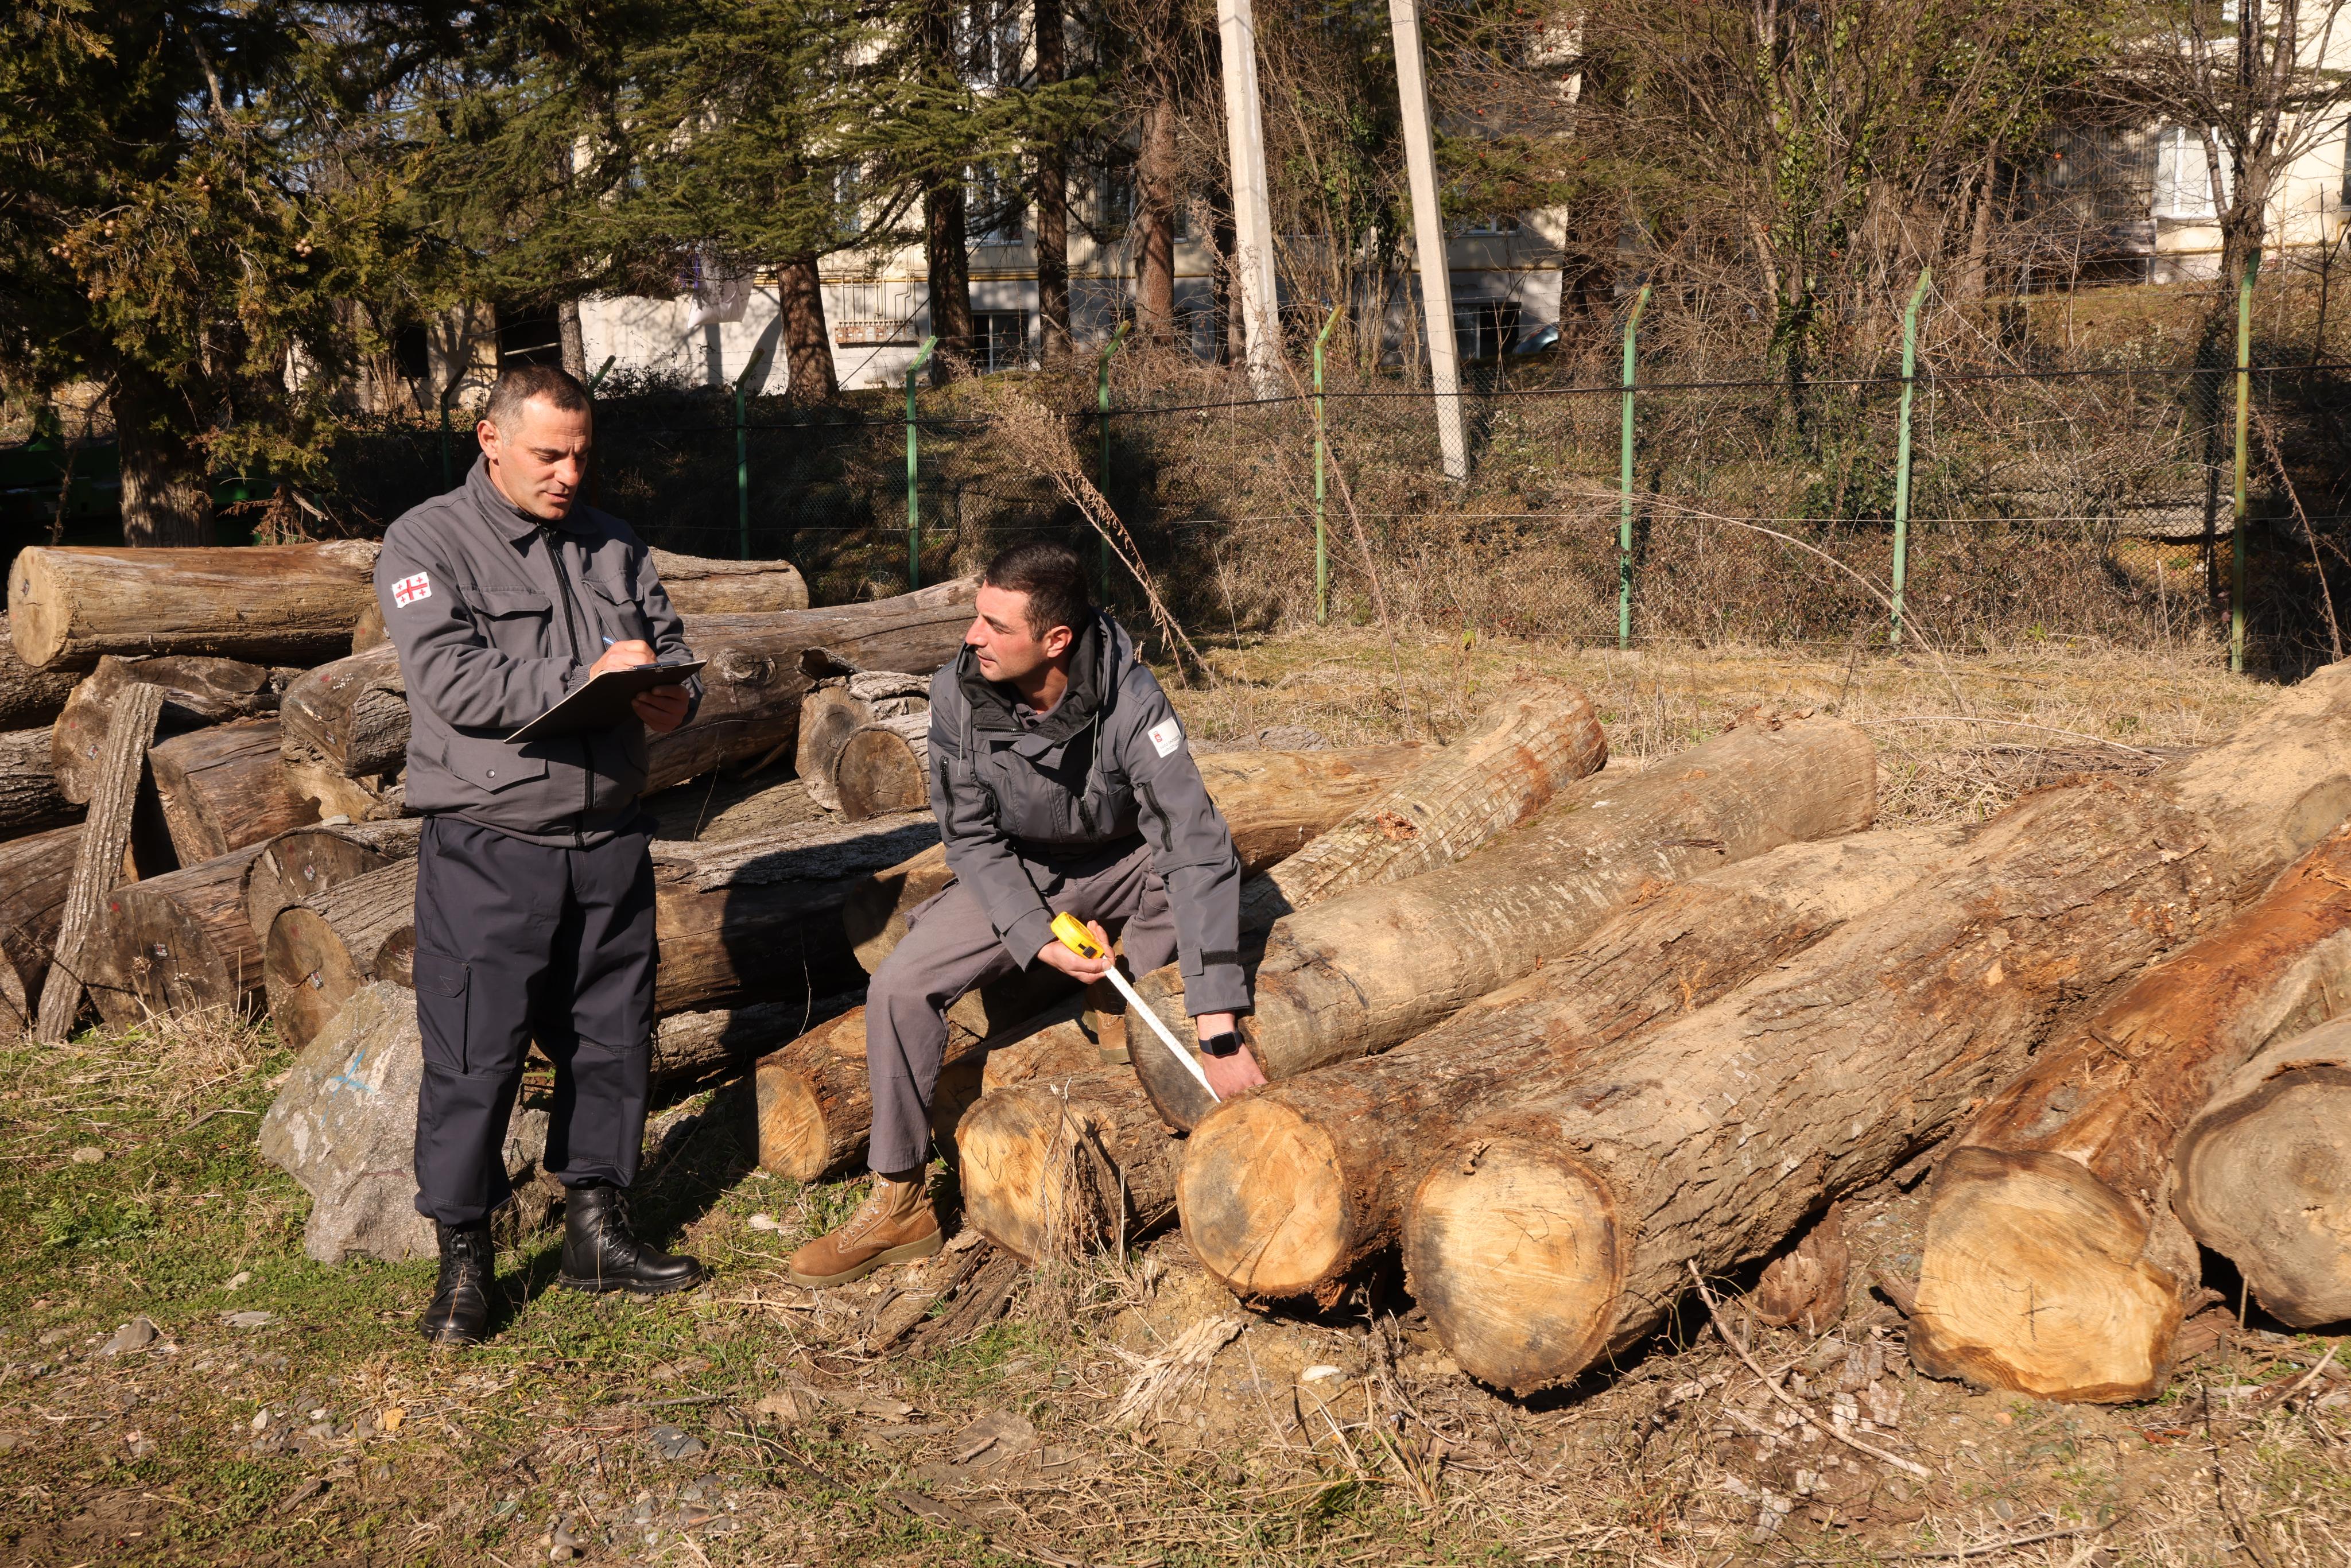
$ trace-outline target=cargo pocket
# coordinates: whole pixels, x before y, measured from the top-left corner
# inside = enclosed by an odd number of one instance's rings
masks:
[[[466,1030],[470,966],[453,957],[421,946],[413,952],[413,977],[423,1059],[428,1066],[461,1075],[468,1071]]]

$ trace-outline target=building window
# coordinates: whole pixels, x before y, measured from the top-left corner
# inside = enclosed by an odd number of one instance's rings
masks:
[[[1499,236],[1518,233],[1521,225],[1516,214],[1493,214],[1471,220],[1458,231],[1463,236],[1477,237]]]
[[[1453,311],[1458,350],[1462,358],[1474,361],[1499,357],[1517,338],[1521,306],[1514,298],[1456,302]]]
[[[502,367],[521,364],[531,364],[562,368],[561,333],[559,320],[552,310],[507,308],[496,311],[498,361]]]
[[[1133,165],[1123,163],[1107,166],[1097,172],[1092,204],[1092,227],[1102,241],[1115,240],[1125,234],[1134,214],[1136,192]]]
[[[967,211],[975,243],[982,245],[1018,245],[1025,236],[1026,197],[1017,178],[1004,173],[996,165],[985,164],[967,171]]]
[[[1029,312],[1022,310],[973,311],[974,356],[985,372],[1025,368],[1029,363]]]
[[[845,239],[855,239],[864,233],[864,181],[862,168],[852,163],[836,172],[833,186],[833,197],[840,235]]]
[[[2167,126],[2158,133],[2151,213],[2158,217],[2189,220],[2212,218],[2217,214],[2202,134],[2188,127]],[[2222,198],[2227,195],[2228,168],[2222,163]]]
[[[423,381],[429,375],[430,357],[426,328],[420,323],[399,327],[392,335],[391,345],[392,358],[397,374],[405,381]]]

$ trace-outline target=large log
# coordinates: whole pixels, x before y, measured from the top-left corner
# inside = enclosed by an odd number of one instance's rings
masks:
[[[324,664],[303,674],[287,688],[280,710],[283,746],[289,762],[320,762],[347,778],[397,773],[403,768],[411,725],[404,684],[395,648],[388,642],[366,652]]]
[[[58,1043],[68,1038],[80,1016],[97,956],[106,945],[100,936],[101,915],[108,893],[122,880],[125,852],[130,848],[148,749],[160,717],[164,695],[159,687],[136,683],[124,690],[115,713],[69,883],[52,960],[37,1009],[35,1034],[42,1040]]]
[[[0,843],[0,1030],[15,1032],[31,1028],[42,981],[49,967],[71,878],[81,828],[77,824]]]
[[[853,730],[833,763],[832,782],[842,816],[850,821],[862,821],[891,812],[923,810],[929,801],[927,735],[930,716],[926,711],[878,720]]]
[[[824,819],[827,813],[812,799],[803,781],[758,776],[733,779],[715,774],[659,793],[644,802],[656,820],[656,839],[714,841],[751,837]]]
[[[0,733],[0,839],[11,838],[77,821],[82,814],[81,806],[67,800],[57,787],[51,761],[49,730],[38,728]]]
[[[2336,831],[2226,923],[2134,980],[2113,1002],[2042,1049],[2030,1070],[1995,1096],[1937,1167],[1909,1338],[1912,1358],[1926,1371],[2050,1399],[2110,1401],[2153,1398],[2166,1383],[2182,1309],[2200,1273],[2196,1249],[2171,1220],[2163,1194],[2177,1133],[2266,1040],[2294,1036],[2336,1014],[2351,985],[2351,831]]]
[[[742,1075],[759,1059],[824,1019],[841,1015],[855,1005],[848,996],[756,1004],[743,1008],[677,1014],[657,1020],[653,1046],[650,1079],[664,1098],[674,1098]]]
[[[1280,919],[1267,935],[1251,982],[1253,1012],[1243,1020],[1242,1038],[1270,1081],[1388,1049],[1570,950],[1651,885],[1679,880],[1785,843],[1838,836],[1868,826],[1876,808],[1876,747],[1858,728],[1829,717],[1789,720],[1753,716],[1712,740],[1635,773],[1587,779],[1565,789],[1541,816],[1459,862],[1389,885],[1354,889]],[[1172,1126],[1195,1127],[1215,1103],[1168,1051],[1143,1050],[1134,1058],[1143,1086]],[[1189,1045],[1180,974],[1172,965],[1138,982],[1137,994]]]
[[[860,727],[883,719],[928,710],[925,679],[895,672],[862,672],[851,677],[829,679],[804,698],[795,751],[795,770],[814,800],[826,810],[840,810],[840,802],[832,783],[832,769],[850,737]]]
[[[258,940],[265,942],[280,911],[319,896],[358,877],[416,856],[423,819],[413,818],[380,822],[321,824],[289,831],[264,844],[248,870],[244,893],[247,921]]]
[[[298,672],[229,659],[170,655],[149,658],[104,657],[75,687],[51,729],[51,763],[65,798],[80,804],[89,801],[110,716],[126,685],[137,682],[161,686],[165,694],[158,736],[170,737],[211,725],[277,713],[287,685]]]
[[[653,567],[674,608],[682,614],[765,613],[807,609],[810,601],[804,578],[789,562],[778,560],[740,560],[690,557],[653,549],[650,553]],[[350,635],[350,651],[356,654],[388,642],[380,602],[371,593]]]
[[[2225,744],[2146,779],[2083,781],[2033,794],[1981,828],[1944,874],[1879,914],[1850,923],[1783,967],[1694,1014],[1615,1047],[1577,1051],[1561,1071],[1529,1082],[1519,1103],[1434,1148],[1406,1214],[1402,1252],[1412,1291],[1458,1363],[1479,1377],[1520,1393],[1553,1385],[1656,1328],[1680,1295],[1692,1267],[1714,1273],[1764,1257],[1829,1202],[1882,1178],[1940,1140],[2020,1069],[2049,1030],[2158,956],[2207,929],[2351,810],[2351,667],[2335,666],[2273,701]]]
[[[273,717],[243,720],[191,732],[154,745],[149,758],[156,791],[175,853],[183,865],[194,865],[319,819],[315,803],[294,790],[282,766],[278,721]]]
[[[661,789],[733,761],[762,757],[796,742],[800,701],[818,677],[810,674],[808,655],[818,653],[855,668],[928,673],[955,657],[970,622],[976,579],[962,579],[887,600],[767,615],[726,614],[687,617],[685,638],[695,653],[707,661],[701,676],[705,693],[693,722],[651,741],[652,789]]]
[[[1194,1132],[1178,1188],[1186,1238],[1207,1271],[1244,1299],[1336,1298],[1352,1272],[1395,1242],[1426,1150],[1441,1145],[1482,1115],[1514,1103],[1527,1083],[1557,1072],[1583,1051],[1619,1043],[1705,1006],[1856,918],[1886,905],[1928,879],[1953,851],[1950,830],[1912,829],[1788,845],[1653,893],[1532,976],[1480,1000],[1390,1053],[1341,1064],[1271,1085],[1218,1108]]]
[[[77,679],[73,671],[43,669],[28,664],[16,653],[5,613],[0,613],[0,731],[50,724],[62,711]]]
[[[389,863],[340,883],[302,903],[281,908],[268,927],[258,972],[279,1038],[298,1051],[306,1048],[360,988],[377,980],[413,988],[415,865],[405,861]]]
[[[363,605],[373,597],[372,570],[379,546],[371,540],[256,547],[172,549],[35,547],[18,554],[7,584],[10,632],[18,655],[33,666],[88,666],[105,653],[191,653],[303,665],[343,653]]]
[[[91,971],[90,994],[101,1015],[114,1028],[134,1027],[152,1016],[244,1016],[259,1000],[263,975],[261,944],[245,918],[245,876],[260,846],[252,844],[197,864],[117,888],[108,895],[102,942]]]
[[[1125,1066],[1112,1066],[1064,1076],[1052,1076],[987,1092],[960,1119],[956,1137],[966,1219],[991,1240],[1029,1260],[1100,1249],[1155,1228],[1176,1211],[1178,1174],[1186,1160],[1183,1140],[1171,1137]]]
[[[2233,1261],[2262,1308],[2287,1324],[2302,1329],[2351,1319],[2351,1019],[2339,1019],[2271,1045],[2242,1065],[2182,1133],[2177,1148],[2172,1207],[2194,1239]]]
[[[1389,791],[1427,759],[1426,747],[1408,744],[1352,750],[1227,752],[1197,758],[1205,785],[1231,831],[1246,875],[1254,876],[1283,862],[1317,835]],[[871,974],[904,936],[907,915],[951,882],[943,849],[935,848],[876,875],[851,894],[843,917],[862,966]]]

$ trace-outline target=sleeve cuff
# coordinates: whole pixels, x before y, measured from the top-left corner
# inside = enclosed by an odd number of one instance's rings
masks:
[[[1003,943],[1011,957],[1024,968],[1037,962],[1039,954],[1052,937],[1050,915],[1041,905],[1023,915],[1002,936]]]
[[[1187,1015],[1196,1018],[1210,1012],[1245,1013],[1250,1010],[1250,997],[1246,977],[1239,966],[1214,966],[1196,980],[1186,976],[1185,1008]]]

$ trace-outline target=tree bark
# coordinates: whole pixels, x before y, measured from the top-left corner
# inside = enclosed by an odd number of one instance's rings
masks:
[[[1646,890],[1792,842],[1836,836],[1867,827],[1875,813],[1876,750],[1865,734],[1840,720],[1750,718],[1711,741],[1632,775],[1588,779],[1572,788],[1541,817],[1458,863],[1394,884],[1355,890],[1281,919],[1268,932],[1251,982],[1253,1011],[1243,1022],[1244,1041],[1271,1081],[1389,1049],[1573,947]],[[1172,1126],[1190,1129],[1214,1106],[1204,1091],[1165,1051],[1136,1055],[1138,1076]],[[1184,1039],[1191,1025],[1182,1004],[1180,974],[1172,966],[1141,980],[1137,993]]]
[[[1068,247],[1068,159],[1066,144],[1056,140],[1040,143],[1035,152],[1036,173],[1031,194],[1036,216],[1035,248],[1042,363],[1050,369],[1072,356]],[[1049,89],[1063,81],[1067,74],[1066,26],[1062,0],[1031,0],[1032,47],[1038,86]]]
[[[41,1040],[59,1043],[69,1037],[80,1013],[94,956],[105,946],[100,935],[109,893],[121,882],[124,853],[129,849],[148,748],[162,710],[162,689],[136,683],[125,689],[116,710],[78,850],[49,973],[41,990],[35,1032]]]
[[[1693,1015],[1617,1048],[1582,1052],[1562,1074],[1528,1084],[1519,1103],[1435,1148],[1405,1216],[1402,1251],[1413,1291],[1458,1362],[1479,1378],[1521,1393],[1563,1382],[1604,1352],[1629,1345],[1663,1321],[1694,1267],[1716,1272],[1764,1256],[1828,1202],[1870,1184],[1942,1139],[1989,1093],[2016,1073],[2052,1027],[2159,955],[2225,918],[2240,894],[2303,852],[2351,808],[2351,669],[2336,665],[2275,700],[2228,742],[2146,779],[2087,781],[2032,795],[1977,831],[1949,871],[1880,915],[1850,923],[1789,964]]]
[[[822,295],[818,256],[812,251],[788,258],[777,268],[783,337],[787,353],[787,392],[796,402],[831,402],[839,397],[839,387]]]
[[[52,765],[49,730],[39,728],[0,733],[0,841],[77,821],[82,814],[81,808],[66,798],[58,788]]]
[[[566,296],[557,306],[559,353],[562,370],[584,385],[588,375],[584,333],[578,298]]]
[[[1940,829],[1867,832],[1827,842],[1790,844],[1649,894],[1565,955],[1387,1054],[1347,1062],[1280,1082],[1218,1108],[1196,1130],[1178,1191],[1188,1241],[1210,1274],[1244,1299],[1310,1298],[1332,1302],[1364,1262],[1394,1244],[1426,1150],[1443,1146],[1480,1116],[1517,1103],[1528,1086],[1568,1072],[1582,1054],[1627,1040],[1708,1005],[1853,920],[1889,904],[1931,876],[1950,853],[1955,834]]]
[[[81,829],[78,824],[0,843],[0,1029],[15,1033],[33,1027],[36,1003],[51,960],[73,871]]]
[[[2154,1398],[2168,1380],[2173,1336],[2200,1270],[2195,1249],[2171,1223],[2162,1197],[2177,1130],[2268,1040],[2291,1037],[2336,1014],[2351,992],[2351,831],[2336,831],[2234,917],[2134,981],[2114,1002],[2038,1052],[2032,1069],[1995,1096],[1937,1169],[1909,1340],[1912,1357],[1928,1372],[2054,1400],[2110,1401]]]
[[[423,818],[411,818],[381,822],[323,825],[290,830],[264,844],[249,866],[243,894],[247,921],[257,942],[266,943],[275,920],[284,909],[319,897],[357,878],[401,862],[414,860],[421,839]]]
[[[214,543],[213,509],[206,460],[197,434],[204,421],[187,395],[151,371],[128,363],[119,369],[110,400],[115,419],[120,458],[120,516],[125,544],[134,547],[204,547]]]
[[[365,603],[373,597],[371,572],[379,546],[369,540],[203,549],[199,550],[36,547],[20,552],[10,570],[8,595],[10,632],[18,655],[34,666],[89,667],[102,654],[201,654],[274,664],[306,664],[343,653]]]
[[[399,773],[403,768],[411,725],[403,676],[394,645],[385,641],[367,651],[325,664],[302,674],[288,686],[279,710],[284,755],[288,763],[319,763],[346,778]]]
[[[298,1051],[307,1047],[360,988],[377,980],[413,989],[415,865],[403,860],[366,872],[278,912],[268,928],[258,974],[279,1037]]]
[[[278,712],[287,687],[299,672],[231,660],[195,656],[124,657],[104,656],[75,687],[51,730],[51,761],[60,789],[70,801],[87,803],[94,786],[98,759],[104,749],[109,721],[125,686],[134,682],[158,685],[165,691],[158,735],[171,737],[210,725]]]
[[[5,614],[0,614],[0,729],[14,729],[48,724],[61,715],[77,681],[74,674],[61,669],[45,670],[27,664],[16,651]]]
[[[244,893],[246,873],[260,847],[252,844],[205,862],[119,888],[110,897],[89,992],[103,1019],[116,1029],[133,1028],[153,1017],[242,1016],[260,1003],[263,982],[262,945],[246,920]]]
[[[715,776],[709,780],[696,780],[649,798],[646,804],[655,818],[655,839],[712,842],[747,838],[823,819],[827,813],[812,800],[803,780],[749,778],[721,779]]]
[[[743,1008],[677,1014],[659,1020],[655,1026],[650,1077],[664,1100],[671,1100],[745,1075],[759,1058],[811,1028],[814,1020],[836,1017],[854,1006],[845,995],[819,999],[763,1003]]]
[[[2195,1240],[2232,1260],[2263,1310],[2297,1329],[2351,1319],[2351,1156],[2344,1133],[2351,1116],[2351,1020],[2337,1019],[2269,1046],[2241,1067],[2179,1136],[2171,1207]]]
[[[241,720],[192,732],[155,744],[148,758],[174,852],[183,866],[194,865],[318,820],[317,805],[292,788],[282,763],[279,720],[270,717]]]
[[[1407,745],[1338,751],[1217,753],[1196,758],[1207,789],[1232,832],[1245,874],[1253,876],[1280,863],[1365,803],[1378,800],[1427,757],[1425,747]],[[907,915],[950,883],[943,849],[934,849],[878,874],[851,894],[843,918],[862,965],[871,974],[904,937]]]
[[[1137,163],[1137,212],[1135,221],[1135,317],[1138,334],[1161,344],[1174,340],[1176,319],[1174,256],[1178,172],[1177,114],[1172,80],[1162,78],[1155,82],[1155,92],[1143,110],[1141,145]]]
[[[833,783],[842,816],[849,821],[860,821],[893,812],[920,810],[928,804],[928,712],[878,720],[855,729],[844,744],[832,768]]]
[[[966,578],[883,601],[767,615],[689,616],[685,631],[689,646],[708,663],[702,674],[705,695],[693,723],[651,740],[652,789],[663,789],[732,761],[765,756],[796,742],[800,702],[817,678],[804,667],[803,655],[820,652],[850,667],[929,674],[956,656],[970,620],[976,580]]]
[[[986,1094],[963,1116],[956,1134],[966,1220],[990,1239],[1027,1260],[1071,1255],[1136,1237],[1162,1224],[1175,1212],[1177,1175],[1186,1163],[1185,1142],[1170,1135],[1126,1067],[1116,1066],[1039,1080]]]

